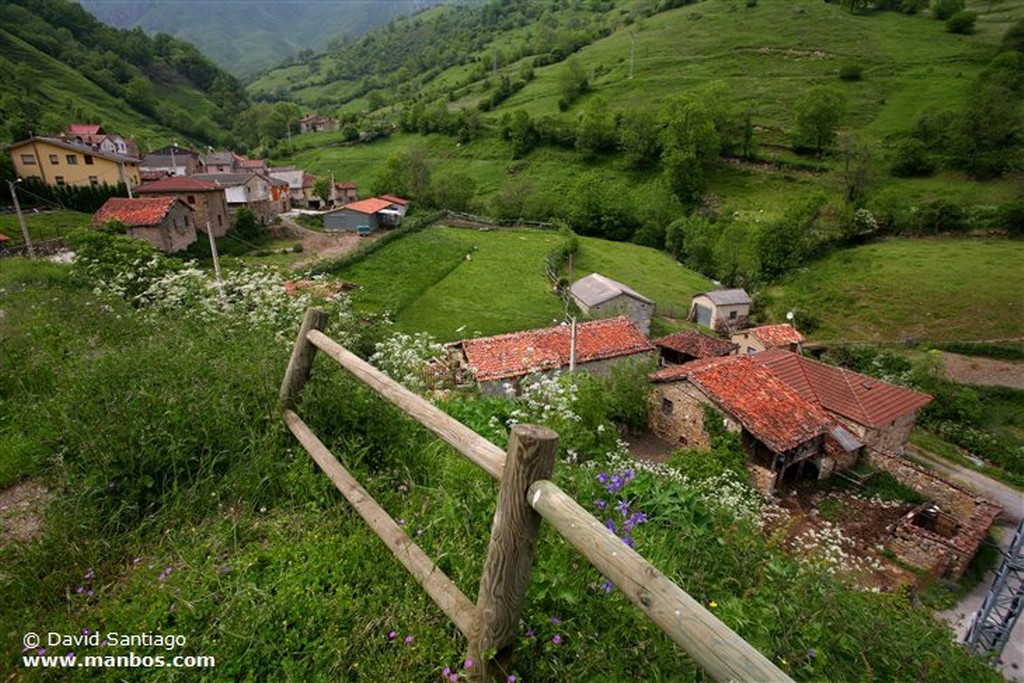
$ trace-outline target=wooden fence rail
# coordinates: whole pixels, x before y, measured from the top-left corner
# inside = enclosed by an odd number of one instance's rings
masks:
[[[533,561],[535,543],[542,518],[579,551],[657,625],[718,681],[787,682],[788,676],[605,527],[549,479],[554,463],[558,435],[547,429],[530,425],[514,426],[507,453],[351,353],[324,334],[326,315],[312,308],[306,314],[282,383],[280,394],[285,424],[358,513],[468,640],[468,656],[476,662],[471,674],[476,681],[503,680],[509,669]],[[476,604],[472,603],[352,476],[293,410],[303,387],[308,380],[317,349],[325,353],[350,373],[426,427],[501,483]]]

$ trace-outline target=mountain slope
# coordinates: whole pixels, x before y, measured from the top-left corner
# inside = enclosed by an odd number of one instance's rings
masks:
[[[63,0],[19,0],[0,3],[0,69],[6,75],[0,82],[0,115],[5,139],[20,139],[31,133],[54,134],[73,121],[91,121],[104,124],[110,131],[142,139],[143,149],[177,138],[215,144],[230,142],[226,129],[249,102],[238,80],[215,66],[192,46],[167,36],[151,39],[139,30],[125,31],[107,27],[77,5]]]
[[[286,58],[306,50],[324,50],[331,40],[355,37],[398,16],[408,14],[431,3],[427,1],[405,0],[387,0],[383,2],[322,2],[304,0],[228,2],[194,2],[158,0],[83,0],[81,4],[106,23],[125,28],[140,27],[150,33],[165,33],[192,43],[224,68],[238,75],[250,75],[279,64]]]

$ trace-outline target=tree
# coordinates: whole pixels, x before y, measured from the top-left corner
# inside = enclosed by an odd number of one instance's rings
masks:
[[[426,149],[422,147],[415,147],[409,150],[397,152],[388,158],[375,177],[372,184],[373,194],[390,194],[409,198],[429,204],[432,175],[432,169]]]
[[[586,156],[590,157],[602,152],[610,151],[614,147],[616,139],[615,121],[608,109],[607,102],[603,97],[597,96],[590,100],[586,106],[577,129],[576,140],[576,148]]]
[[[621,119],[618,131],[618,144],[628,165],[635,169],[641,169],[656,162],[660,151],[659,132],[657,118],[653,112],[647,109],[627,109],[621,113]]]
[[[240,207],[236,214],[233,228],[235,236],[241,239],[251,241],[259,238],[261,234],[259,222],[254,212],[247,207]]]
[[[796,104],[796,143],[797,147],[812,148],[819,156],[834,143],[841,119],[845,111],[845,99],[841,93],[830,87],[817,86],[805,91]]]
[[[849,134],[841,137],[839,145],[839,152],[842,164],[839,175],[846,201],[852,204],[857,204],[865,196],[867,188],[871,180],[871,175],[875,153],[874,147],[870,140],[865,137]]]
[[[313,194],[319,198],[325,205],[330,201],[332,193],[331,180],[325,177],[320,177],[315,180],[313,187]]]
[[[683,206],[693,206],[698,202],[704,187],[704,177],[703,166],[692,148],[667,148],[662,155],[663,172],[665,180],[673,194]]]
[[[965,35],[969,35],[975,33],[975,25],[977,18],[977,13],[962,10],[952,15],[946,22],[946,28],[948,32]]]
[[[529,114],[520,108],[502,117],[500,126],[502,136],[512,144],[512,158],[519,158],[530,152],[537,143],[537,134]]]
[[[958,12],[964,10],[965,3],[964,0],[933,0],[931,8],[933,17],[941,21],[945,21]]]
[[[559,105],[563,110],[568,108],[579,96],[587,91],[589,87],[589,83],[584,66],[576,55],[572,55],[565,62],[558,74],[558,85],[561,98]]]
[[[439,208],[455,211],[467,211],[476,192],[476,181],[467,174],[456,172],[440,177],[435,177],[431,192],[433,204]]]

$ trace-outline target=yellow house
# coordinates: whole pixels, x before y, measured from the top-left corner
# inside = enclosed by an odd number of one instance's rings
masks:
[[[121,182],[131,186],[139,185],[139,161],[135,158],[97,150],[85,145],[56,138],[34,137],[6,147],[12,158],[17,176],[23,178],[38,178],[46,184],[54,187],[116,185]]]

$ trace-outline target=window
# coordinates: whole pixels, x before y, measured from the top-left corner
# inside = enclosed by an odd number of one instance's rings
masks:
[[[66,158],[68,165],[77,165],[77,155],[73,154],[67,154]]]
[[[223,216],[219,215],[217,217],[217,223],[219,227],[223,226],[223,222],[222,217]]]
[[[32,154],[21,154],[21,160],[24,165],[36,165],[36,157]]]
[[[98,176],[89,176],[88,178],[90,186],[95,188],[99,186]]]
[[[729,312],[729,319],[734,321],[737,317],[737,311],[734,310]]]
[[[64,176],[59,175],[55,177],[55,182],[58,188],[65,188],[66,184]]]
[[[663,398],[661,404],[661,410],[662,414],[667,415],[672,415],[674,408],[673,402],[667,398]]]
[[[188,204],[193,205],[195,204],[195,195],[187,195],[186,199]]]
[[[86,165],[93,165],[93,156],[91,155],[84,155],[84,160]]]
[[[53,165],[58,165],[59,163],[59,156],[56,154],[50,154],[49,157],[49,162]]]

